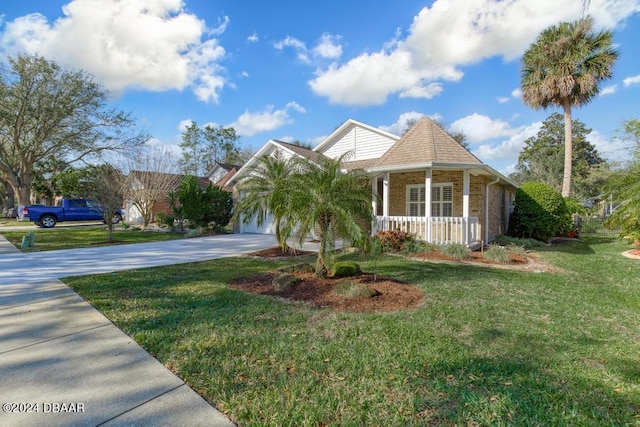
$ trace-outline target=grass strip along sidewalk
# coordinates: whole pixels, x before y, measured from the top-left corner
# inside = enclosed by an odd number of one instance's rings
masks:
[[[425,303],[416,310],[376,314],[339,312],[233,290],[226,285],[234,278],[271,270],[288,262],[235,258],[192,264],[66,279],[67,283],[209,401],[241,425],[633,425],[640,423],[640,262],[619,255],[628,247],[617,239],[592,238],[585,241],[563,242],[537,250],[542,260],[557,266],[559,273],[532,273],[482,267],[419,262],[400,257],[382,256],[375,259],[352,254],[340,255],[340,259],[354,259],[366,270],[411,283],[426,292]]]

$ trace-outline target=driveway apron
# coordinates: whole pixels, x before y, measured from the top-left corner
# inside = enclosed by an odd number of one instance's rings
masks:
[[[100,273],[207,260],[239,255],[274,246],[274,236],[236,234],[162,242],[45,252],[21,253],[0,235],[0,405],[0,426],[139,425],[204,426],[234,426],[232,422],[208,403],[94,308],[58,279],[62,277]]]

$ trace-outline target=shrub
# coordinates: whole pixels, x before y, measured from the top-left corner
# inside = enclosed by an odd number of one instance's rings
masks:
[[[455,260],[462,260],[471,258],[470,250],[466,246],[462,244],[449,244],[441,247],[440,250],[442,254],[446,256]]]
[[[521,246],[513,245],[508,245],[508,251],[515,254],[523,256],[526,256],[526,251],[525,247]]]
[[[560,193],[547,184],[539,182],[523,183],[517,191],[514,204],[514,211],[511,217],[509,235],[516,237],[534,238],[538,240],[547,241],[553,236],[563,233],[567,225],[572,222],[564,200]]]
[[[344,296],[350,298],[372,298],[381,294],[377,291],[364,284],[348,280],[340,280],[336,285],[333,292],[338,295]]]
[[[508,263],[512,261],[506,248],[496,244],[491,244],[488,249],[484,252],[483,257],[490,260],[502,263]]]
[[[507,236],[502,235],[497,237],[494,243],[504,246],[517,246],[521,247],[525,249],[531,249],[536,247],[540,247],[544,245],[543,243],[537,240],[530,238],[519,238]]]
[[[216,230],[227,225],[231,221],[233,201],[230,193],[212,185],[210,183],[206,189],[201,189],[198,178],[194,176],[187,176],[182,179],[177,194],[171,194],[170,199],[171,205],[177,217],[183,220],[187,220],[190,227],[211,227]]]
[[[341,277],[354,276],[360,274],[362,271],[360,265],[353,261],[341,261],[335,263],[332,268],[331,275],[334,277]]]
[[[407,254],[427,253],[437,251],[438,249],[437,245],[424,241],[416,239],[411,239],[403,245],[402,253]]]
[[[156,223],[160,226],[165,226],[171,228],[173,228],[175,220],[175,216],[166,214],[162,212],[159,212],[155,214],[155,219]]]
[[[381,243],[385,251],[394,252],[400,252],[403,248],[406,243],[414,239],[413,235],[410,233],[398,230],[390,230],[388,231],[377,231],[376,237]]]

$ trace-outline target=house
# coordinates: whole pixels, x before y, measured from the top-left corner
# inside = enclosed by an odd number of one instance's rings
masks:
[[[128,198],[125,202],[125,217],[130,223],[143,222],[143,217],[140,207],[141,205],[146,207],[142,211],[151,212],[151,221],[153,221],[156,214],[161,213],[169,215],[173,213],[170,203],[169,194],[177,190],[184,175],[177,174],[134,170],[129,173],[129,184],[131,188],[130,194]],[[199,177],[199,187],[204,190],[212,181],[206,177]],[[150,207],[145,206],[148,202],[153,205]]]
[[[429,118],[423,117],[401,137],[354,120],[347,120],[312,150],[275,140],[268,141],[244,167],[240,169],[232,179],[230,184],[237,184],[248,171],[247,167],[262,155],[269,155],[278,150],[286,156],[302,156],[316,161],[320,155],[335,159],[346,153],[350,153],[342,166],[347,170],[362,168],[371,175],[372,206],[375,217],[372,226],[372,233],[382,230],[401,230],[413,233],[420,239],[437,244],[459,243],[470,245],[493,241],[497,236],[506,232],[517,185],[489,166],[483,163]],[[267,221],[261,228],[254,224],[240,224],[239,233],[273,233],[273,224]]]
[[[232,187],[227,185],[231,178],[236,174],[240,167],[236,165],[233,165],[221,163],[216,163],[205,175],[206,179],[207,178],[215,185],[226,191],[232,191]]]

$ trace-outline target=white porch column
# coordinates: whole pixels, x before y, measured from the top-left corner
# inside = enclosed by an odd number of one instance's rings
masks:
[[[389,173],[385,173],[383,177],[383,216],[388,218],[389,214]]]
[[[376,175],[372,181],[372,207],[374,215],[377,215],[378,198],[377,189],[378,178]]]
[[[463,172],[463,206],[464,236],[464,245],[469,244],[469,224],[468,220],[470,211],[470,205],[469,201],[470,197],[469,195],[470,191],[470,175],[469,170],[465,169]]]
[[[371,231],[372,235],[375,235],[378,227],[377,214],[378,197],[377,190],[378,177],[377,176],[372,179],[372,205],[373,217]]]
[[[428,243],[432,241],[432,228],[431,224],[432,208],[431,200],[432,188],[432,168],[427,168],[425,172],[425,216],[426,228],[425,239]]]

